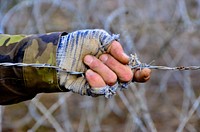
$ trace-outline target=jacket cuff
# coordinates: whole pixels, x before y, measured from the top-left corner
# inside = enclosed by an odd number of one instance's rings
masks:
[[[57,47],[61,33],[48,33],[50,34],[37,35],[28,37],[23,41],[27,41],[27,45],[24,51],[23,63],[28,63],[28,64],[32,63],[45,64],[49,64],[53,66],[56,66],[56,53]],[[23,75],[24,77],[25,85],[29,91],[33,91],[39,93],[45,92],[46,93],[68,91],[65,89],[60,87],[58,80],[57,73],[56,69],[50,68],[43,68],[27,67],[23,67]]]

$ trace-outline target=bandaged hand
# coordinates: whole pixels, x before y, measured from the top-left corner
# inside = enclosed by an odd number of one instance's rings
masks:
[[[150,77],[150,69],[144,69],[140,70],[132,71],[128,65],[127,65],[129,61],[129,57],[125,54],[122,47],[119,42],[117,42],[119,35],[110,35],[104,30],[95,29],[93,30],[81,30],[70,33],[66,35],[61,36],[57,51],[57,66],[65,70],[69,73],[62,72],[58,72],[59,81],[60,85],[73,92],[78,93],[82,95],[88,95],[92,96],[105,95],[105,97],[110,97],[115,94],[116,90],[120,87],[124,86],[124,84],[128,84],[127,82],[135,81],[139,82],[143,82],[147,81]],[[76,72],[85,73],[80,75],[69,74]]]
[[[133,72],[128,65],[127,65],[129,61],[129,57],[125,54],[122,47],[120,43],[116,41],[113,41],[107,50],[107,53],[103,54],[98,58],[94,56],[90,55],[86,55],[84,58],[84,63],[90,67],[91,68],[86,71],[86,78],[88,82],[92,88],[104,87],[107,85],[111,86],[115,84],[117,81],[118,80],[122,82],[128,82],[132,80],[138,82],[145,82],[150,79],[150,76],[151,70],[147,68],[145,68],[141,70],[135,70],[134,74]]]

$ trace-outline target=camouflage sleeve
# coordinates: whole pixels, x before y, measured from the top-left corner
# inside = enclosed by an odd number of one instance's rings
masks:
[[[57,73],[55,69],[45,68],[21,67],[13,66],[0,66],[0,104],[3,105],[12,104],[31,99],[38,93],[43,93],[58,92],[63,91],[58,84]],[[56,65],[56,52],[57,44],[59,40],[60,33],[48,33],[50,34],[32,35],[27,36],[23,35],[14,35],[0,34],[0,63],[6,62],[19,63],[47,63],[52,65]]]

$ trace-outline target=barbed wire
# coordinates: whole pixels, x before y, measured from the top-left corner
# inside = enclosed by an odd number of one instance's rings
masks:
[[[135,52],[143,55],[144,62],[155,59],[165,66],[159,66],[143,63],[133,65],[132,69],[137,69],[148,68],[157,70],[156,75],[152,74],[150,83],[140,84],[132,84],[127,91],[120,91],[120,95],[108,100],[104,98],[96,98],[98,99],[77,96],[71,93],[55,94],[57,101],[50,100],[53,95],[47,97],[47,101],[42,97],[46,95],[37,96],[33,102],[27,102],[24,107],[23,104],[7,107],[2,107],[0,117],[2,126],[1,130],[8,128],[14,130],[24,128],[28,125],[31,126],[30,131],[39,131],[45,127],[50,131],[63,129],[67,131],[71,130],[70,123],[75,132],[78,125],[78,132],[87,131],[140,131],[144,130],[151,131],[175,131],[178,126],[177,131],[199,131],[199,106],[195,102],[200,102],[197,91],[199,85],[199,81],[194,80],[199,78],[198,74],[192,74],[189,72],[175,72],[166,72],[159,74],[159,70],[169,70],[173,71],[186,70],[199,70],[199,66],[173,67],[167,67],[181,64],[186,65],[191,64],[198,65],[199,61],[199,33],[198,28],[191,28],[200,25],[200,0],[192,0],[188,1],[184,0],[175,0],[161,1],[157,0],[143,1],[132,0],[116,1],[112,0],[108,1],[86,0],[73,1],[61,0],[57,1],[53,0],[42,0],[39,2],[23,0],[19,1],[0,1],[1,14],[0,12],[1,33],[16,34],[22,33],[26,34],[56,31],[64,30],[69,32],[77,29],[90,27],[103,28],[111,32],[121,34],[121,42],[127,53]],[[25,115],[20,116],[20,118],[16,119],[16,114],[20,114],[23,108],[28,106],[30,107]],[[23,119],[27,114],[31,120],[35,120],[35,124]],[[45,66],[51,68],[60,69],[57,67],[51,67],[47,64],[41,64],[38,68]],[[113,122],[113,118],[117,117],[120,122]],[[14,122],[20,122],[24,125],[14,126],[12,124],[19,125]],[[34,118],[34,112],[38,114],[38,118]],[[59,108],[69,110],[68,112],[60,110]],[[70,94],[69,98],[62,97]],[[40,15],[41,21],[36,17]],[[172,32],[177,28],[178,32]],[[14,67],[18,65],[8,64]],[[145,118],[146,114],[151,117]],[[128,10],[123,12],[122,8]],[[24,65],[31,66],[32,64],[26,64]],[[90,10],[84,8],[91,7]],[[122,124],[120,119],[124,119]],[[57,119],[57,123],[52,122]],[[144,109],[146,106],[149,110]],[[194,29],[189,31],[187,29]]]
[[[131,69],[139,69],[137,68],[141,69],[146,68],[160,70],[200,70],[200,66],[183,66],[173,67],[165,66],[151,65],[151,63],[155,62],[153,61],[149,64],[140,62],[139,58],[138,58],[137,54],[133,55],[132,53],[130,56],[130,58],[129,65]]]
[[[151,65],[151,63],[155,62],[153,61],[149,64],[140,62],[139,58],[138,58],[137,54],[131,54],[129,58],[130,58],[129,63],[129,67],[132,69],[142,69],[146,68],[158,70],[182,70],[180,71],[185,70],[200,70],[200,66],[181,66],[173,67],[165,66]],[[63,69],[57,66],[55,66],[45,63],[41,64],[33,63],[13,63],[8,62],[4,63],[0,63],[0,66],[4,66],[9,67],[13,66],[22,67],[27,67],[44,68],[50,68],[55,69],[60,72],[63,72],[74,75],[84,74],[84,72],[70,71],[65,70],[67,69]]]

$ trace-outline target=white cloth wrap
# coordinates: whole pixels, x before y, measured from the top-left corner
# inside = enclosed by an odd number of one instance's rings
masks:
[[[87,30],[80,30],[70,33],[62,35],[61,36],[58,44],[57,53],[57,66],[69,72],[76,72],[85,73],[85,72],[88,68],[83,62],[83,60],[84,56],[90,54],[95,56],[98,57],[103,53],[105,53],[108,47],[112,42],[112,41],[117,40],[119,39],[119,35],[114,35],[116,34],[111,35],[109,34],[105,31],[101,29],[89,29]],[[73,75],[62,72],[58,72],[59,82],[61,86],[63,86],[73,92],[83,95],[89,95],[94,96],[103,95],[108,98],[115,94],[118,87],[118,83],[112,86],[108,86],[97,88],[91,88],[85,78],[83,74],[81,75]]]

